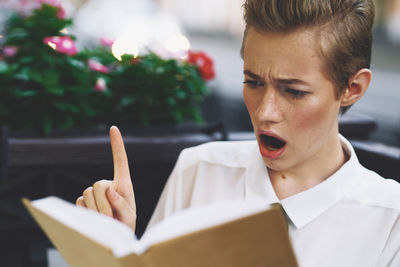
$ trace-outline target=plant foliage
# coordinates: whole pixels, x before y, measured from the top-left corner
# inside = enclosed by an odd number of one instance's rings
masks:
[[[138,57],[124,55],[121,61],[116,60],[112,55],[109,47],[98,47],[94,49],[85,49],[80,52],[76,51],[74,41],[75,37],[64,33],[64,29],[72,24],[72,20],[59,17],[60,7],[43,4],[27,16],[15,15],[10,18],[6,26],[5,41],[0,57],[0,125],[7,125],[11,128],[33,128],[48,134],[52,129],[90,126],[102,124],[173,124],[189,121],[201,122],[202,118],[198,105],[207,91],[206,82],[200,66],[193,62],[171,59],[164,59],[151,52]]]

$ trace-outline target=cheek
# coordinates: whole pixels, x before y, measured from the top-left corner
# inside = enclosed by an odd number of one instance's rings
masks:
[[[303,138],[307,138],[310,142],[314,142],[318,139],[328,134],[328,132],[332,127],[334,125],[336,116],[334,110],[325,104],[319,103],[315,105],[310,105],[296,109],[294,116],[294,127],[293,131],[297,132],[299,137],[301,134]]]
[[[320,120],[321,117],[318,111],[314,108],[308,108],[310,107],[306,108],[301,108],[296,110],[295,115],[295,124],[296,128],[301,129],[308,129],[313,128],[317,125]]]
[[[253,115],[257,108],[256,98],[251,94],[248,89],[243,89],[243,96],[244,102],[248,111],[251,117]]]

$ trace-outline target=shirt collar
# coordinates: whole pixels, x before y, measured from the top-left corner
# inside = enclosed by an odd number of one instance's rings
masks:
[[[268,172],[263,161],[261,156],[258,151],[257,157],[252,158],[248,171],[248,175],[246,183],[246,194],[261,196],[269,204],[276,203],[280,203],[285,211],[290,220],[296,228],[301,228],[316,218],[324,212],[333,206],[343,198],[347,190],[351,189],[357,174],[359,163],[354,151],[351,145],[344,137],[340,135],[342,146],[350,158],[342,167],[331,176],[319,184],[307,190],[282,200],[278,200],[269,178]],[[267,179],[259,179],[264,176]]]

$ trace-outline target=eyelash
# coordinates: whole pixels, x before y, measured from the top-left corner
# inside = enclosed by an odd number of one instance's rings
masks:
[[[291,88],[284,88],[284,91],[289,94],[290,94],[292,98],[297,99],[299,99],[303,97],[307,94],[307,92],[293,89]],[[244,84],[248,84],[251,88],[261,87],[265,85],[261,82],[254,80],[246,80],[242,83]]]
[[[286,88],[285,91],[286,92],[292,96],[293,98],[298,99],[304,97],[307,93],[308,92],[293,89],[289,88]]]
[[[248,84],[251,87],[258,87],[263,86],[265,85],[261,82],[254,80],[246,80],[242,83],[244,84]]]

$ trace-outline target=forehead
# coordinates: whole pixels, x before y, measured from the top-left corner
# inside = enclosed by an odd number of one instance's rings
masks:
[[[263,32],[250,28],[247,33],[246,39],[244,45],[244,52],[243,56],[245,69],[250,69],[260,75],[267,75],[268,73],[291,76],[308,77],[323,75],[322,61],[319,55],[317,47],[315,34],[310,30],[298,30],[293,32],[287,33]]]

